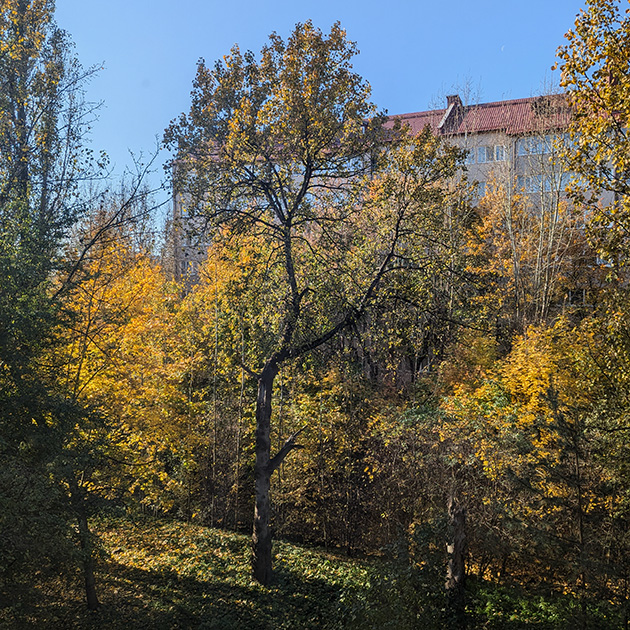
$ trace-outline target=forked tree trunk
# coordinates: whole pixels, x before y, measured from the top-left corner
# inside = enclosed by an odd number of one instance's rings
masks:
[[[252,542],[252,564],[253,576],[260,584],[267,585],[271,582],[272,574],[272,534],[270,528],[270,479],[273,471],[270,465],[270,426],[273,383],[278,371],[277,365],[269,362],[264,368],[259,378],[256,411],[256,419],[257,425],[255,450],[256,454],[255,471],[255,509]]]

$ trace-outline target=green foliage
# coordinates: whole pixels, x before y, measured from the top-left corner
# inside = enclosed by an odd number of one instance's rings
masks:
[[[315,548],[302,548],[280,541],[275,552],[276,580],[268,589],[251,580],[249,569],[249,540],[244,536],[194,525],[147,518],[131,520],[110,517],[99,520],[95,527],[103,542],[101,567],[98,577],[103,586],[101,610],[88,614],[77,600],[78,575],[70,575],[64,578],[48,575],[35,587],[22,584],[0,608],[0,627],[50,628],[59,627],[78,629],[146,627],[165,629],[191,627],[218,630],[293,628],[320,630],[403,630],[415,628],[444,628],[444,598],[440,568],[443,545],[443,528],[437,522],[415,531],[412,544],[392,547],[389,559],[354,560]],[[531,627],[558,630],[578,626],[583,610],[574,596],[526,590],[517,584],[500,584],[472,579],[468,604],[473,627],[518,630]],[[606,602],[588,604],[588,626],[607,630],[619,627],[619,613]]]
[[[243,536],[197,526],[146,519],[134,521],[115,519],[98,522],[96,528],[102,539],[106,557],[99,578],[103,585],[102,608],[98,613],[86,614],[76,603],[64,598],[65,583],[52,581],[43,586],[51,595],[47,603],[40,592],[23,593],[20,601],[0,611],[0,623],[39,627],[96,628],[150,627],[155,628],[193,627],[228,630],[247,627],[264,629],[269,628],[339,629],[346,627],[346,621],[352,614],[356,595],[363,589],[367,578],[367,563],[347,560],[322,551],[302,549],[283,543],[278,544],[276,552],[277,579],[270,588],[262,587],[251,579],[249,567],[249,541]],[[78,585],[70,586],[71,593]]]
[[[445,615],[446,597],[443,585],[444,580],[443,567],[445,559],[445,524],[440,521],[427,521],[422,525],[414,528],[409,538],[402,538],[386,548],[386,559],[371,563],[368,582],[355,603],[355,613],[346,627],[352,629],[369,628],[395,630],[410,630],[420,627],[430,630],[437,630],[445,627]]]
[[[470,590],[470,610],[472,618],[483,628],[502,630],[525,630],[533,626],[542,630],[556,630],[582,627],[609,630],[620,627],[623,613],[606,601],[590,602],[585,610],[578,598],[571,594],[565,595],[542,589],[538,592],[528,591],[518,584],[504,585],[474,580]]]
[[[0,474],[0,531],[5,542],[0,549],[0,590],[5,589],[8,584],[16,580],[19,582],[36,564],[41,572],[49,567],[48,563],[66,568],[68,559],[72,557],[73,544],[67,526],[68,510],[64,495],[51,477],[43,475],[41,470],[16,459],[5,459]]]

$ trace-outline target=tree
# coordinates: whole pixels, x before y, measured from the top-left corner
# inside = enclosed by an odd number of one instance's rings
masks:
[[[83,144],[94,112],[83,100],[83,86],[93,70],[83,70],[73,54],[69,36],[55,24],[53,0],[3,0],[0,6],[0,275],[0,454],[6,467],[0,482],[0,495],[4,514],[0,533],[13,549],[3,556],[3,569],[17,569],[51,554],[67,560],[67,540],[77,532],[83,561],[88,608],[99,607],[93,576],[90,537],[85,510],[85,492],[73,474],[93,453],[84,448],[79,436],[94,427],[95,416],[62,382],[61,346],[65,336],[59,331],[72,325],[66,305],[95,244],[129,219],[129,199],[123,201],[107,222],[85,239],[73,238],[80,220],[94,207],[85,185],[102,172],[103,166]],[[24,503],[25,492],[33,503]]]
[[[62,244],[83,209],[77,194],[79,182],[92,170],[90,156],[84,153],[81,142],[88,125],[88,110],[83,103],[81,89],[87,75],[73,56],[68,38],[53,22],[54,3],[47,0],[5,0],[0,5],[0,273],[0,452],[7,471],[0,491],[5,502],[1,536],[15,543],[13,555],[3,566],[17,568],[52,531],[63,532],[65,515],[58,489],[52,482],[48,467],[59,450],[62,437],[58,420],[69,415],[65,404],[48,385],[39,360],[51,341],[51,331],[58,321],[60,301],[55,298],[54,276],[63,266]],[[17,479],[24,479],[33,503],[26,505],[15,488]],[[63,537],[55,537],[47,552],[55,546],[63,547]]]
[[[497,332],[508,341],[514,332],[525,330],[529,324],[546,321],[571,302],[571,296],[586,291],[590,284],[595,284],[594,255],[583,236],[583,219],[570,201],[562,198],[557,190],[541,193],[540,207],[533,207],[528,195],[510,190],[506,182],[496,181],[488,184],[486,193],[476,208],[477,216],[469,231],[468,251],[470,259],[469,271],[479,280],[480,292],[472,301],[482,308],[487,320],[496,322]]]
[[[630,15],[627,9],[623,12],[619,0],[587,0],[585,9],[577,16],[574,28],[565,35],[568,43],[557,50],[562,74],[561,84],[567,91],[567,98],[574,111],[570,131],[572,143],[568,154],[572,168],[581,176],[589,193],[582,192],[579,199],[597,207],[591,227],[600,251],[609,261],[625,265],[625,257],[619,254],[626,251],[630,228],[630,181],[627,176],[630,171],[630,137],[628,133],[630,121]],[[603,207],[598,207],[601,195],[607,191],[615,197],[607,201]]]
[[[512,576],[522,581],[546,580],[576,594],[572,620],[575,627],[587,627],[593,604],[603,599],[626,606],[626,573],[623,569],[628,550],[627,519],[623,490],[627,486],[625,465],[619,465],[626,457],[626,415],[628,391],[627,327],[620,311],[587,317],[575,326],[566,318],[558,318],[555,323],[529,328],[524,336],[517,337],[507,357],[497,360],[494,351],[475,372],[462,373],[463,359],[483,356],[482,340],[468,344],[469,354],[458,352],[457,361],[443,367],[448,381],[455,376],[453,394],[442,399],[444,418],[440,433],[451,445],[451,451],[475,476],[467,497],[470,506],[475,494],[491,518],[482,520],[470,519],[471,527],[471,565],[495,566],[495,576],[507,584],[506,564],[510,564]]]
[[[418,269],[426,260],[420,243],[427,222],[438,221],[445,196],[438,183],[454,174],[459,152],[444,146],[427,131],[412,139],[400,128],[390,132],[388,150],[383,152],[385,136],[381,118],[369,101],[370,87],[351,69],[351,58],[358,52],[337,23],[326,36],[309,22],[298,24],[286,42],[273,33],[258,62],[252,53],[242,54],[237,47],[211,70],[199,63],[190,113],[171,124],[166,133],[166,144],[177,149],[175,190],[186,196],[188,214],[206,219],[214,247],[237,248],[244,237],[255,240],[257,255],[251,258],[251,288],[266,296],[269,305],[254,304],[264,325],[259,342],[260,364],[246,369],[257,381],[256,423],[255,504],[253,543],[253,575],[263,585],[271,581],[270,476],[297,445],[297,434],[291,435],[275,455],[271,454],[270,432],[274,383],[282,364],[312,352],[358,321],[373,302],[387,277]]]
[[[176,325],[177,304],[176,285],[168,281],[147,252],[137,249],[131,242],[134,235],[130,229],[105,243],[91,254],[89,262],[82,271],[82,277],[69,292],[65,307],[71,325],[59,329],[60,343],[48,361],[57,366],[57,387],[71,400],[101,421],[75,429],[72,449],[86,453],[84,465],[74,457],[75,470],[70,472],[79,488],[89,488],[93,495],[106,499],[121,498],[131,490],[142,503],[167,508],[172,504],[172,490],[176,482],[164,474],[164,459],[183,460],[187,445],[186,424],[180,420],[186,411],[185,396],[179,386],[185,367],[179,348],[182,344]]]

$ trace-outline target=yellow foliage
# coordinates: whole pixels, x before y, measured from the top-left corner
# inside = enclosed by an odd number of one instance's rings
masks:
[[[138,487],[152,503],[167,501],[171,482],[160,463],[168,452],[184,459],[195,443],[190,428],[189,406],[181,382],[190,361],[184,353],[185,347],[177,318],[178,288],[167,281],[158,266],[145,255],[134,254],[123,243],[115,242],[96,251],[82,281],[77,283],[67,305],[67,313],[71,326],[61,328],[64,344],[56,359],[65,366],[58,376],[60,384],[72,397],[103,418],[108,428],[108,442],[123,466],[118,473],[127,479],[132,469],[135,480],[128,487],[132,491]],[[106,488],[112,485],[106,480],[102,480]],[[91,485],[99,485],[96,477]]]

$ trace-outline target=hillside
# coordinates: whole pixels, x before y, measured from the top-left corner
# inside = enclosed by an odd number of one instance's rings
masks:
[[[91,613],[85,607],[79,574],[63,579],[50,575],[39,574],[37,585],[16,584],[0,611],[0,628],[67,629],[173,629],[225,630],[318,629],[395,630],[444,628],[440,566],[417,567],[405,562],[380,559],[353,559],[321,549],[306,548],[279,541],[275,546],[275,583],[267,589],[250,578],[250,537],[192,524],[148,518],[101,520],[96,527],[102,543],[97,577],[101,608]],[[485,582],[471,581],[469,608],[471,628],[560,630],[572,626],[579,604],[573,597],[551,597],[541,591],[536,594]],[[596,628],[619,627],[605,608],[589,611]]]
[[[0,625],[9,628],[150,628],[154,629],[199,628],[210,630],[245,628],[343,628],[353,618],[353,602],[368,586],[368,564],[345,559],[323,551],[304,549],[280,542],[275,547],[276,584],[266,589],[250,579],[249,537],[195,525],[144,519],[140,521],[101,521],[97,527],[103,546],[97,577],[102,607],[95,613],[88,613],[83,602],[80,580],[65,582],[48,576],[40,587],[30,590],[25,598],[24,584],[15,595],[13,605],[0,613]]]

